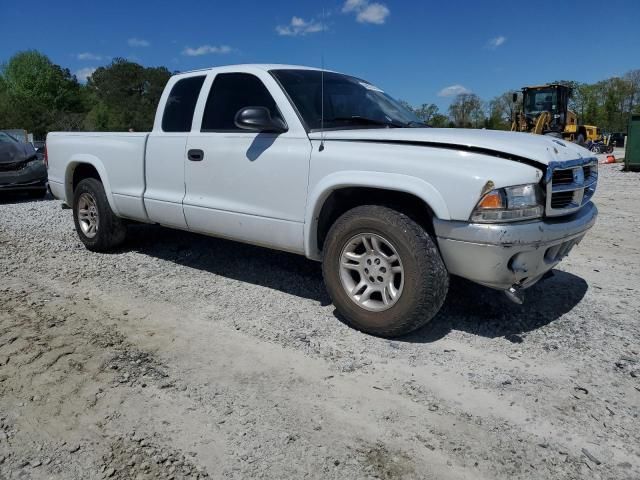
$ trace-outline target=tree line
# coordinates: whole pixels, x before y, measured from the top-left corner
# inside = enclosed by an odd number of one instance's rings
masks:
[[[567,80],[553,81],[549,83],[560,83],[571,87],[573,92],[569,102],[569,108],[577,114],[579,124],[600,126],[605,132],[626,132],[631,114],[640,112],[640,68],[628,72],[621,77],[614,77],[591,84]],[[447,115],[441,113],[435,104],[424,104],[418,107],[414,107],[405,102],[401,102],[413,111],[422,120],[435,127],[482,128],[504,130],[510,129],[513,116],[522,107],[520,95],[517,102],[513,102],[513,94],[520,90],[509,90],[488,101],[483,101],[478,95],[471,93],[463,93],[456,96],[448,108]]]
[[[152,127],[157,104],[171,73],[166,67],[146,67],[122,58],[114,58],[110,64],[97,68],[84,85],[67,69],[53,63],[46,55],[34,50],[17,53],[0,66],[0,128],[21,128],[33,133],[36,138],[44,138],[47,132],[59,130],[112,131],[149,131]],[[626,131],[631,113],[640,113],[640,70],[633,70],[620,77],[614,77],[592,84],[569,81],[558,81],[572,87],[573,92],[569,107],[577,114],[579,123],[599,126],[606,132]],[[414,106],[402,102],[424,121],[433,127],[461,127],[466,128],[509,129],[513,115],[520,106],[511,99],[516,90],[510,90],[486,102],[472,92],[456,95],[445,114],[433,103]]]
[[[132,129],[145,132],[152,128],[156,108],[163,90],[172,73],[165,67],[145,67],[122,58],[114,58],[110,64],[96,69],[83,85],[70,71],[55,64],[46,56],[36,51],[24,51],[16,54],[0,67],[0,128],[11,128],[24,129],[34,134],[35,138],[42,138],[50,131],[83,131],[125,131]]]

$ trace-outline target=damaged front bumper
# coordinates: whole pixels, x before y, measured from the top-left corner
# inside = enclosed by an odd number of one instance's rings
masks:
[[[0,168],[0,191],[17,191],[40,190],[46,188],[47,184],[47,170],[43,160],[32,160],[23,167],[19,169],[15,170],[4,171]]]
[[[570,216],[549,218],[525,223],[499,224],[475,224],[466,222],[435,220],[434,225],[440,251],[449,273],[456,275],[495,289],[507,290],[514,286],[526,288],[534,284],[565,257],[595,223],[598,211],[594,203],[590,202]]]

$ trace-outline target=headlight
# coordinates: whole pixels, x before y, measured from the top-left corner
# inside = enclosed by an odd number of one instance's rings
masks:
[[[532,219],[542,217],[544,209],[542,203],[542,195],[539,186],[535,184],[522,185],[502,188],[493,190],[483,196],[478,203],[471,216],[470,221],[480,223],[491,223],[508,222]]]

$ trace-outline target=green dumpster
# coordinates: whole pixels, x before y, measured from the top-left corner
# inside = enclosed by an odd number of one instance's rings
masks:
[[[637,171],[640,170],[640,114],[633,114],[631,118],[628,129],[628,133],[625,152],[625,170],[633,170]]]

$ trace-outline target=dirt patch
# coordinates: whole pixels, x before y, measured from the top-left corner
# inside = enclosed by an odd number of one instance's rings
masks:
[[[149,440],[133,432],[129,435],[120,437],[111,443],[109,451],[103,457],[98,469],[105,478],[109,478],[125,480],[133,478],[140,479],[205,479],[210,477],[203,468],[196,465],[192,458],[181,453],[165,447],[161,447]]]
[[[412,460],[409,456],[400,452],[391,453],[384,444],[378,444],[370,447],[364,446],[357,451],[358,460],[363,464],[363,472],[370,475],[375,478],[386,480],[401,478],[414,477],[416,474]]]
[[[602,165],[596,201],[601,214],[595,227],[549,279],[528,290],[522,307],[506,302],[501,293],[454,280],[445,306],[431,325],[405,338],[389,341],[361,334],[339,322],[324,290],[319,265],[296,256],[152,226],[134,226],[127,246],[110,256],[87,252],[76,237],[70,214],[53,201],[0,203],[0,478],[60,479],[111,478],[268,478],[543,479],[570,478],[630,480],[640,478],[640,300],[636,287],[640,282],[640,230],[634,205],[640,204],[640,174],[621,172],[619,165]]]

